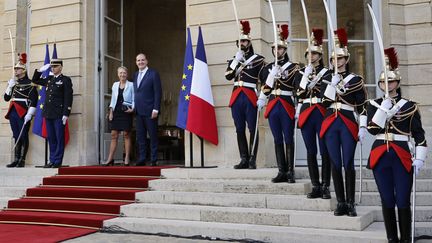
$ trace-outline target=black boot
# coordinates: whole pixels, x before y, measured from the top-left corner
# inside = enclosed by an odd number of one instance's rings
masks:
[[[321,189],[321,185],[319,181],[319,173],[316,155],[312,154],[307,154],[307,161],[308,169],[312,185],[312,190],[311,192],[307,194],[307,198],[320,198],[322,195]]]
[[[322,160],[322,199],[329,199],[331,198],[330,189],[329,191],[331,172],[331,164],[330,159],[328,154],[325,154],[321,156]]]
[[[249,166],[249,157],[247,141],[245,133],[237,133],[237,139],[240,155],[241,160],[240,163],[234,166],[234,169],[247,169]]]
[[[295,179],[294,164],[294,154],[295,150],[294,143],[290,144],[286,144],[286,161],[288,165],[287,180],[288,183],[295,183]]]
[[[395,209],[393,208],[386,208],[383,206],[382,205],[382,210],[383,214],[385,227],[388,241],[390,243],[397,243],[399,242],[397,230],[396,220]]]
[[[355,205],[355,190],[356,176],[356,172],[354,168],[353,169],[349,169],[345,171],[345,182],[346,188],[347,208],[347,215],[351,217],[356,217],[357,215]]]
[[[22,146],[21,155],[19,160],[16,166],[17,167],[25,167],[25,162],[26,156],[29,146],[29,138],[27,137],[22,139]]]
[[[20,139],[16,145],[14,150],[15,154],[15,158],[14,161],[7,165],[8,168],[16,167],[19,162],[21,155],[21,149],[22,139]]]
[[[278,173],[276,177],[272,179],[273,184],[274,183],[287,182],[287,164],[285,159],[284,146],[283,144],[275,144],[275,151],[276,159],[278,167]]]
[[[409,208],[404,208],[402,209],[398,209],[399,222],[400,238],[400,243],[407,243],[411,242],[411,209]]]
[[[256,169],[256,158],[258,149],[259,139],[259,134],[257,130],[257,133],[255,145],[253,153],[253,156],[252,153],[252,149],[254,140],[254,136],[255,136],[254,132],[250,134],[250,145],[249,147],[251,152],[250,154],[249,165],[249,169]]]
[[[347,214],[347,210],[345,198],[345,193],[344,189],[342,173],[340,172],[332,165],[332,174],[334,185],[337,202],[337,207],[334,212],[335,217],[336,216],[341,216]]]

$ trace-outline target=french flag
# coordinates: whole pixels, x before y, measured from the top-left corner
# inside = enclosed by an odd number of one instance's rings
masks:
[[[201,28],[200,26],[195,57],[190,96],[190,101],[188,111],[188,115],[186,129],[191,132],[216,145],[218,144],[218,133],[213,99],[206,57]]]

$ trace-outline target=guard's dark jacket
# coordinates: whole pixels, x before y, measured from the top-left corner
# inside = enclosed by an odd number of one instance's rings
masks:
[[[46,78],[41,78],[42,73],[35,70],[34,75],[32,81],[36,84],[46,86],[46,96],[43,109],[43,117],[50,119],[60,119],[64,116],[69,116],[71,112],[73,100],[73,92],[72,83],[71,79],[67,76],[60,74],[57,78],[51,75]]]

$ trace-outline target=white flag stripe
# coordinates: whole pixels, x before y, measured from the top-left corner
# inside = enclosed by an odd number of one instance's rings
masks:
[[[211,85],[209,77],[208,67],[206,63],[196,58],[195,59],[193,74],[192,79],[191,94],[192,94],[204,100],[208,103],[214,106],[213,102],[213,98],[211,89]]]

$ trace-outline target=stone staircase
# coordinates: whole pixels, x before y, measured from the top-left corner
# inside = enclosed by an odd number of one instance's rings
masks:
[[[222,239],[251,240],[267,242],[387,242],[380,207],[380,200],[371,171],[363,169],[363,192],[362,203],[357,207],[358,217],[335,217],[332,212],[336,203],[334,197],[330,200],[316,199],[306,199],[305,194],[311,190],[307,168],[300,168],[296,170],[297,183],[293,184],[282,183],[274,184],[269,181],[276,173],[276,169],[238,170],[218,168],[214,169],[193,169],[176,168],[161,171],[165,179],[151,181],[149,185],[151,190],[137,194],[138,203],[122,206],[123,217],[105,221],[104,226],[119,226],[131,231],[156,234],[160,233],[184,236],[199,235]],[[416,235],[432,235],[432,169],[427,169],[422,171],[417,182],[417,194]]]
[[[55,175],[57,173],[57,169],[53,169],[33,168],[28,167],[24,168],[0,168],[0,208],[6,207],[9,200],[19,198],[25,195],[27,188],[38,186],[42,181],[43,177]]]

